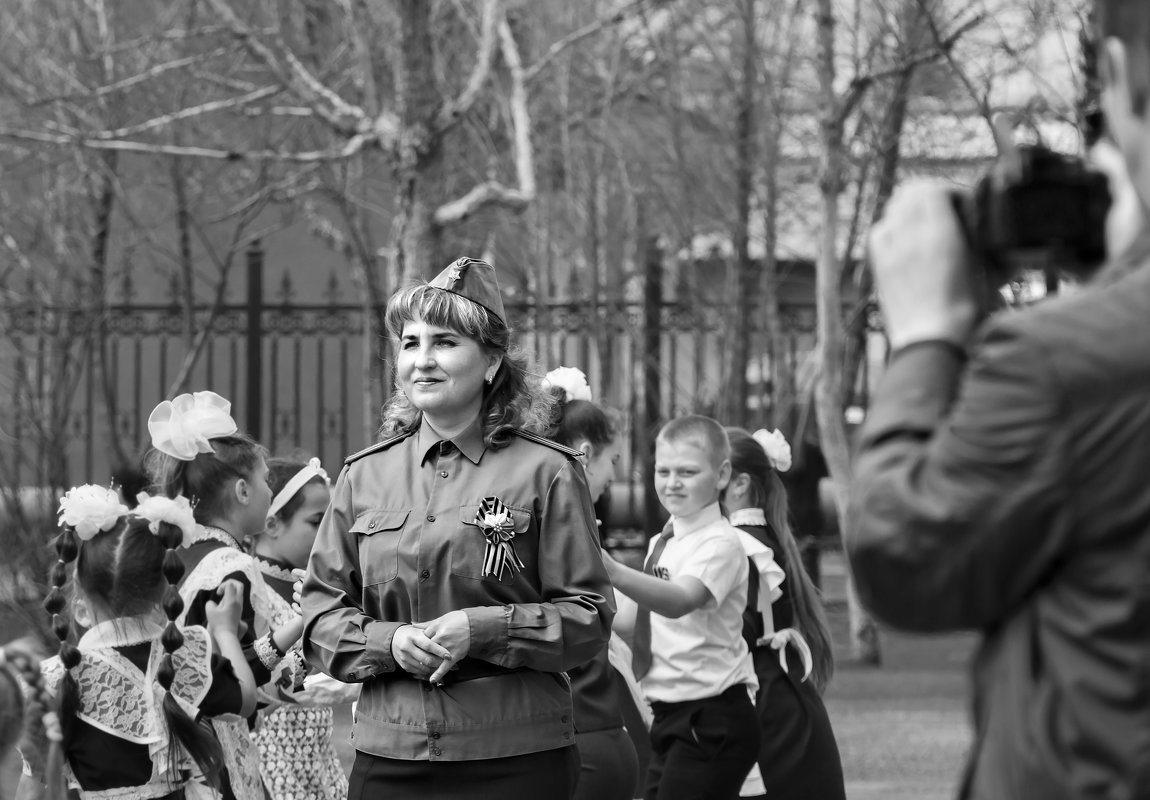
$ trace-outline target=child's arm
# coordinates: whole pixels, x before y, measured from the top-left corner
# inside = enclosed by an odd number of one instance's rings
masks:
[[[301,639],[303,628],[303,617],[297,613],[289,621],[282,624],[274,630],[272,635],[276,645],[281,652],[285,652]]]
[[[256,706],[256,684],[251,668],[246,659],[238,635],[242,606],[242,585],[236,581],[229,580],[220,586],[219,595],[220,599],[207,602],[204,609],[208,628],[220,653],[231,665],[240,685],[243,702],[239,716],[247,717],[254,713]]]
[[[668,618],[679,618],[706,605],[712,598],[711,593],[699,579],[692,576],[683,576],[670,580],[665,580],[621,564],[605,553],[604,558],[611,579],[616,589],[631,598],[640,606],[647,608],[652,612]]]
[[[612,630],[625,640],[629,646],[632,641],[637,609],[637,605],[632,599],[615,589],[614,593],[616,602],[616,615],[612,623]]]

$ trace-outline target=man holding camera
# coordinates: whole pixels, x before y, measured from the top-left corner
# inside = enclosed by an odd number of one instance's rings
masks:
[[[1100,166],[1115,168],[1110,187],[1114,202],[1105,228],[1110,260],[1082,289],[1021,311],[1003,311],[983,322],[977,271],[950,192],[933,184],[909,184],[896,193],[871,238],[871,258],[893,354],[863,431],[856,462],[850,527],[844,541],[861,599],[880,619],[898,628],[923,632],[979,630],[985,634],[973,667],[976,738],[962,788],[963,798],[1150,798],[1150,236],[1146,222],[1150,199],[1150,1],[1096,0],[1105,116],[1113,143],[1102,147]]]

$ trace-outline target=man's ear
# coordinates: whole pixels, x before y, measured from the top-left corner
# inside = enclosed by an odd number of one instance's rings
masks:
[[[594,456],[595,450],[595,445],[588,440],[584,440],[576,444],[575,449],[583,452],[582,463],[586,466]]]
[[[283,530],[283,524],[279,517],[274,515],[269,515],[265,521],[265,529],[262,535],[266,536],[272,539],[276,539]]]

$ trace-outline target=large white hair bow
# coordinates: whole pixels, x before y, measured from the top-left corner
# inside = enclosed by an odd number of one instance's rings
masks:
[[[782,472],[788,471],[792,465],[792,455],[790,446],[781,431],[777,429],[769,432],[765,429],[758,429],[752,435],[755,441],[760,444],[775,470]]]
[[[592,401],[592,393],[586,377],[581,369],[570,367],[559,367],[547,373],[542,380],[545,387],[558,387],[564,390],[566,403],[575,400]]]
[[[209,439],[235,434],[238,428],[230,413],[230,401],[209,390],[192,394],[182,394],[169,401],[162,401],[152,412],[147,423],[153,446],[158,450],[180,460],[191,461],[200,453],[214,452]]]

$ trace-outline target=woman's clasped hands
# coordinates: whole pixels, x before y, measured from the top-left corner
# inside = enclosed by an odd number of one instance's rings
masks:
[[[470,647],[470,621],[463,610],[455,610],[427,622],[406,624],[397,629],[393,637],[391,649],[398,666],[413,676],[440,686],[449,670],[469,654]]]

